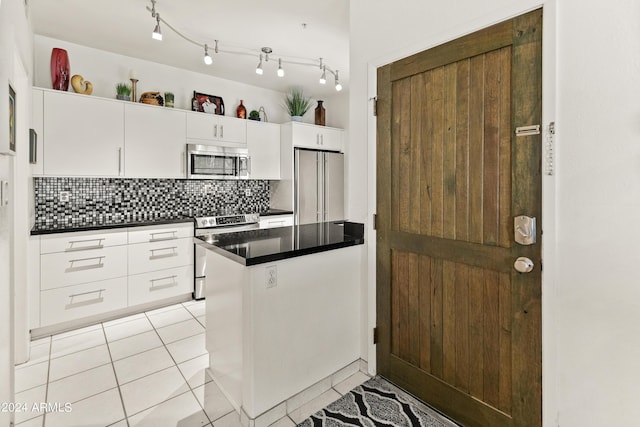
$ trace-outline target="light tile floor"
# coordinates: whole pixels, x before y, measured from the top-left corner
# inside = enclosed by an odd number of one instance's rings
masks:
[[[208,362],[208,354],[205,348],[205,333],[204,301],[190,301],[37,340],[31,343],[31,356],[28,363],[17,366],[15,372],[15,402],[25,403],[26,411],[16,412],[16,424],[21,427],[140,426],[190,426],[241,427],[238,415],[217,386],[205,373]],[[280,427],[293,426],[368,379],[363,373],[356,373],[272,425]],[[47,401],[49,412],[42,406]]]

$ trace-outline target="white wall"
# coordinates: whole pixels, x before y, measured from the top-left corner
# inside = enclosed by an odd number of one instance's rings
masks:
[[[0,379],[0,402],[14,402],[13,386],[14,382],[13,368],[14,360],[14,300],[21,300],[26,287],[16,281],[21,279],[21,275],[15,271],[14,265],[25,263],[26,253],[15,253],[15,248],[23,248],[18,240],[26,241],[26,237],[14,228],[14,215],[22,211],[15,209],[16,196],[13,190],[19,190],[26,179],[28,165],[23,162],[26,146],[20,144],[28,135],[29,117],[23,114],[30,112],[31,100],[29,85],[24,73],[29,74],[32,67],[32,44],[30,28],[23,0],[2,0],[0,4],[0,97],[0,123],[8,124],[8,82],[16,89],[16,119],[17,153],[15,157],[0,154],[0,180],[8,181],[10,185],[12,203],[8,206],[0,208]],[[4,411],[0,413],[0,424],[8,425],[12,415]],[[0,138],[4,143],[8,138],[7,128],[4,124],[1,128]],[[13,291],[19,294],[17,299]]]
[[[412,0],[397,2],[351,0],[351,66],[350,129],[352,154],[350,162],[351,173],[349,210],[364,220],[368,218],[364,205],[373,213],[375,206],[375,121],[366,115],[368,98],[375,95],[375,68],[384,64],[527,11],[541,4],[545,6],[544,36],[543,105],[544,124],[556,121],[556,174],[543,177],[543,413],[545,426],[637,425],[640,414],[637,398],[640,393],[640,335],[636,332],[640,319],[640,273],[636,268],[640,260],[640,229],[634,226],[640,216],[640,108],[637,102],[640,85],[640,5],[636,0],[618,0],[614,6],[593,0],[527,1],[491,0],[481,2],[462,0],[456,2]],[[368,284],[370,325],[375,324],[375,277],[371,273]],[[368,184],[368,195],[354,191]],[[375,253],[370,246],[370,274]],[[369,345],[370,360],[374,349]],[[368,240],[374,242],[373,233]]]

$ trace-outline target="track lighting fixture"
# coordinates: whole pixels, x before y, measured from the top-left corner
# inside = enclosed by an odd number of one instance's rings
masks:
[[[204,46],[204,63],[207,65],[211,65],[213,62],[212,57],[209,55],[208,50],[208,46],[206,43]]]
[[[256,68],[256,74],[261,75],[263,74],[262,62],[263,58],[262,54],[260,54],[260,58],[258,66]]]
[[[284,75],[284,71],[282,68],[282,61],[280,57],[278,60],[278,65],[277,76],[279,77],[283,77]]]
[[[326,84],[327,78],[327,72],[334,75],[336,91],[342,91],[342,86],[339,80],[338,71],[332,69],[325,64],[322,58],[316,59],[295,57],[297,58],[278,57],[277,77],[284,77],[285,74],[282,63],[303,66],[310,66],[319,67],[322,73],[318,83],[322,84]],[[181,32],[164,19],[162,19],[156,9],[156,0],[150,0],[151,7],[147,6],[146,9],[151,12],[151,16],[156,22],[154,30],[151,38],[162,41],[163,37],[160,26],[161,22],[173,32],[179,36],[184,40],[205,50],[203,60],[206,65],[212,65],[213,59],[208,50],[209,46],[192,39]],[[227,50],[218,50],[218,40],[215,41],[214,53],[221,53],[236,55],[253,55],[257,52],[251,48],[238,47]],[[256,74],[263,75],[263,62],[268,63],[273,50],[269,47],[262,47],[259,51],[259,62],[255,70]]]

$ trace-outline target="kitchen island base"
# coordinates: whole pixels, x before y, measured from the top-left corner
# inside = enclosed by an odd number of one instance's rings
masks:
[[[360,353],[360,276],[363,246],[357,245],[247,267],[213,251],[207,251],[208,270],[206,304],[206,343],[210,358],[210,373],[249,427],[256,424],[254,420],[267,421],[262,415],[275,416],[284,409],[283,417],[287,412],[286,401],[346,368],[358,370]]]

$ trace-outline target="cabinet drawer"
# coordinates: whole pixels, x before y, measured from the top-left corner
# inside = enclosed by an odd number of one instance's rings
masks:
[[[177,223],[179,224],[154,226],[134,228],[130,228],[128,232],[128,243],[143,243],[167,241],[179,239],[180,238],[193,237],[193,223]]]
[[[191,238],[176,239],[130,245],[128,251],[128,263],[130,275],[170,268],[179,267],[193,264],[193,251],[194,245],[192,237]]]
[[[48,326],[54,324],[77,319],[127,307],[127,277],[77,285],[56,289],[41,291],[41,326]]]
[[[259,228],[270,228],[277,227],[292,226],[294,222],[293,215],[285,214],[287,215],[281,215],[269,216],[260,218],[259,223]]]
[[[193,292],[194,278],[193,265],[190,265],[177,268],[160,270],[148,273],[138,274],[129,276],[128,287],[128,300],[130,306],[151,302],[163,299],[186,294]]]
[[[107,247],[127,244],[127,230],[108,230],[110,231],[98,232],[92,231],[67,233],[41,236],[41,246],[40,250],[42,254],[61,252],[73,252],[87,250],[101,249]]]
[[[72,252],[61,252],[41,255],[41,279],[40,288],[43,290],[113,278],[127,275],[127,247],[116,246],[100,249]]]

